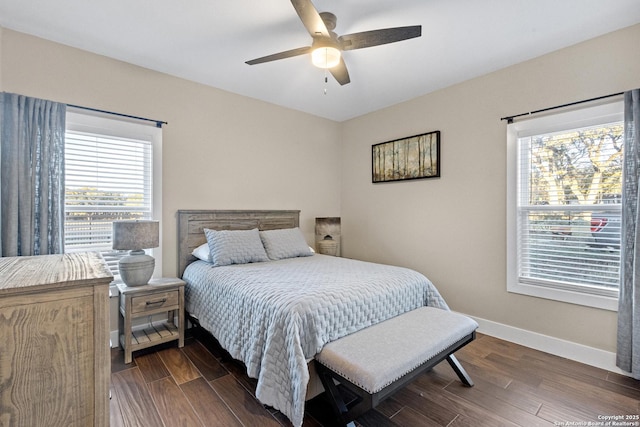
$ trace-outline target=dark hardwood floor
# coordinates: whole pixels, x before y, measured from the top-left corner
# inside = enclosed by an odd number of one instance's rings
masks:
[[[356,421],[358,426],[514,426],[607,425],[604,416],[635,416],[640,415],[640,382],[627,377],[564,359],[484,335],[479,334],[478,339],[455,354],[476,383],[471,389],[463,386],[445,361]],[[254,398],[255,380],[246,377],[241,364],[232,360],[211,340],[204,337],[189,337],[183,349],[178,349],[175,343],[159,349],[135,353],[133,364],[124,365],[122,350],[112,349],[111,426],[181,426],[290,426],[289,420],[277,411],[264,407]],[[308,402],[304,425],[308,427],[327,425],[329,412],[321,397]],[[640,425],[640,419],[617,420],[631,423],[618,425]]]

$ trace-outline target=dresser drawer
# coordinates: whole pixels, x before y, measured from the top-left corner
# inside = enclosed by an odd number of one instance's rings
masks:
[[[135,296],[131,298],[131,313],[136,314],[154,311],[160,309],[173,309],[170,307],[178,308],[179,302],[179,293],[178,289],[173,291],[163,292],[157,292],[149,295]]]

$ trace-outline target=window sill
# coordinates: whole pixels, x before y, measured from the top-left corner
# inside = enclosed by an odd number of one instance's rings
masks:
[[[612,311],[618,311],[618,298],[603,296],[587,294],[565,290],[519,283],[509,284],[507,290],[508,292],[531,296],[579,305],[597,308]]]

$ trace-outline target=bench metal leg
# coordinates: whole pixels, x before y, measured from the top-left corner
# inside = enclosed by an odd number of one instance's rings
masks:
[[[332,408],[340,425],[348,427],[355,427],[355,423],[352,421],[346,422],[345,418],[349,411],[349,409],[335,383],[331,375],[324,366],[316,363],[317,369],[320,379],[327,394]]]
[[[463,384],[469,387],[473,387],[474,384],[470,377],[457,359],[453,354],[449,354],[446,358],[447,361],[459,378]]]

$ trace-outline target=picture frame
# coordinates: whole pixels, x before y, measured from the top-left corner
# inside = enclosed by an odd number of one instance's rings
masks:
[[[372,183],[379,183],[386,182],[440,177],[440,130],[394,140],[372,145]]]

